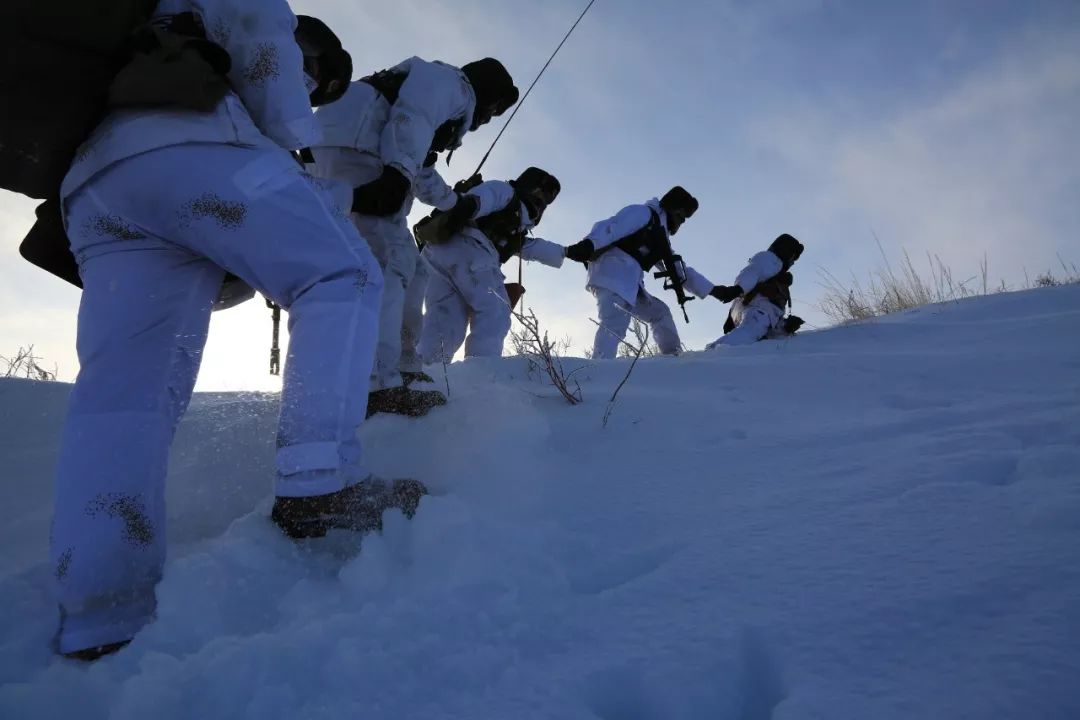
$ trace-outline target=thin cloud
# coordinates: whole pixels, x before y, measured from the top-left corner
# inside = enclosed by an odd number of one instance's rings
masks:
[[[562,180],[563,193],[546,215],[539,234],[564,245],[578,241],[596,221],[681,183],[692,190],[703,206],[676,238],[677,250],[715,282],[730,283],[747,257],[780,232],[791,232],[808,242],[795,287],[800,316],[815,296],[813,265],[823,265],[838,275],[867,271],[877,260],[871,229],[890,247],[935,252],[962,272],[988,253],[993,274],[1036,272],[1064,257],[1080,263],[1077,241],[1080,147],[1075,140],[1075,118],[1080,116],[1075,22],[1039,23],[1038,12],[1067,12],[1066,4],[994,5],[979,17],[993,24],[995,8],[1010,11],[1006,45],[988,44],[956,10],[934,2],[891,7],[890,12],[926,34],[918,47],[885,32],[872,10],[842,12],[824,0],[723,1],[680,5],[600,0],[544,76],[483,170],[487,178],[512,178],[528,165],[544,166]],[[393,3],[358,3],[353,0],[294,0],[295,11],[320,16],[336,29],[352,54],[357,77],[415,55],[458,64],[487,55],[503,59],[523,90],[584,6],[584,0],[539,3],[411,0]],[[17,258],[16,247],[32,220],[33,202],[0,192],[0,246],[8,255],[0,282],[0,355],[32,342],[71,379],[74,375],[74,326],[79,294]],[[199,389],[269,388],[265,373],[270,314],[256,302],[214,316]],[[580,266],[569,262],[562,270],[525,265],[526,299],[548,327],[580,349],[591,345],[595,307]],[[685,343],[696,348],[719,335],[727,307],[708,299],[690,304],[691,326],[679,322]],[[496,122],[469,137],[450,167],[439,166],[451,182],[470,174],[502,124]],[[1016,30],[1015,15],[1024,13],[1030,30]],[[650,277],[649,289],[669,298]],[[504,268],[516,280],[516,262]],[[949,23],[955,31],[930,32]],[[413,221],[428,211],[418,205]]]
[[[1025,34],[1003,57],[992,58],[938,96],[873,121],[847,122],[841,108],[800,108],[796,120],[773,121],[753,138],[759,145],[781,153],[801,174],[813,175],[818,182],[807,185],[808,204],[827,209],[827,214],[857,213],[863,221],[845,233],[867,236],[874,227],[894,250],[902,246],[916,254],[933,253],[959,269],[974,269],[985,253],[991,263],[991,273],[1015,282],[1022,279],[1024,267],[1032,272],[1056,265],[1058,253],[1072,254],[1080,250],[1063,222],[1078,220],[1076,205],[1065,199],[1080,186],[1080,148],[1075,140],[1075,120],[1080,114],[1080,34],[1043,29]],[[847,259],[861,265],[875,249],[862,242],[863,254],[847,254]]]

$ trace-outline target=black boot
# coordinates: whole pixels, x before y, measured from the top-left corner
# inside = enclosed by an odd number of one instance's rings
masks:
[[[428,493],[426,487],[418,481],[410,479],[398,479],[391,481],[373,477],[335,493],[305,497],[276,497],[270,518],[287,534],[294,539],[322,537],[331,529],[342,529],[363,532],[379,531],[382,527],[382,514],[387,509],[398,508],[409,518],[413,517],[422,496]]]
[[[412,390],[404,386],[382,389],[370,393],[368,399],[367,418],[379,412],[399,414],[414,417],[419,417],[427,414],[432,408],[446,404],[447,400],[445,395],[441,392],[436,390]]]
[[[404,384],[406,387],[415,383],[434,383],[434,379],[429,375],[423,371],[411,372],[403,372],[400,373]]]

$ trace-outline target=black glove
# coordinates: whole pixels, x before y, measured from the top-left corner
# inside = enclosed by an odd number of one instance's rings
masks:
[[[436,210],[416,224],[413,229],[418,246],[422,247],[429,244],[435,245],[446,243],[455,233],[459,232],[468,224],[479,205],[479,200],[472,195],[460,195],[454,206],[448,211]]]
[[[382,217],[393,215],[401,209],[411,188],[411,181],[397,169],[387,165],[380,176],[371,182],[354,189],[352,210],[362,215]]]
[[[481,174],[479,173],[465,179],[459,180],[453,187],[454,193],[463,194],[467,192],[482,183],[483,179]]]
[[[716,285],[712,289],[709,294],[713,297],[724,303],[729,303],[744,294],[743,291],[739,285],[731,286]]]
[[[784,329],[787,334],[793,334],[804,324],[804,320],[797,316],[791,315],[784,320]]]
[[[565,257],[573,261],[586,264],[591,260],[595,250],[592,241],[586,238],[572,245],[565,248]]]
[[[452,235],[462,230],[473,217],[479,207],[479,199],[475,196],[463,194],[459,194],[457,201],[453,207],[446,212],[447,218],[445,227],[447,232]]]
[[[426,157],[423,163],[423,168],[429,168],[435,165],[437,161],[438,157],[437,153],[433,152],[429,152]]]

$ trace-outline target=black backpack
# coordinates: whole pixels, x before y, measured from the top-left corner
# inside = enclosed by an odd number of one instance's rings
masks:
[[[134,30],[149,20],[158,0],[4,0],[0,13],[0,188],[47,201],[37,208],[38,221],[20,247],[20,254],[32,263],[81,288],[81,280],[64,231],[58,196],[59,188],[79,145],[86,139],[105,114],[110,83],[129,57],[128,40]]]
[[[134,30],[148,21],[159,0],[4,0],[0,9],[0,188],[45,200],[54,197],[77,149],[103,117],[112,80],[130,57],[128,41]]]
[[[208,41],[191,13],[174,16],[165,28],[148,25],[159,0],[4,0],[0,12],[0,188],[47,201],[37,208],[37,222],[20,246],[20,253],[30,262],[81,288],[81,279],[63,227],[59,197],[60,186],[80,145],[86,140],[110,108],[173,105],[196,111],[211,111],[228,91],[229,53]]]

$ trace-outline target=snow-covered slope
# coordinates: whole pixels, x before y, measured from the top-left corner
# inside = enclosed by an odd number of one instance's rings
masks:
[[[280,536],[267,520],[275,396],[197,395],[178,437],[169,484],[171,555],[159,593],[159,619],[122,652],[89,668],[54,659],[47,648],[54,621],[46,560],[51,474],[67,387],[16,381],[0,382],[0,494],[5,512],[0,563],[0,718],[558,718],[563,719],[1078,718],[1080,708],[1080,285],[954,303],[752,347],[641,361],[604,429],[600,424],[608,398],[627,368],[626,361],[592,363],[579,374],[586,403],[569,407],[516,359],[460,363],[450,367],[451,404],[418,421],[380,416],[363,429],[378,472],[423,478],[434,490],[411,523],[397,515],[354,556],[349,535],[298,547]]]

